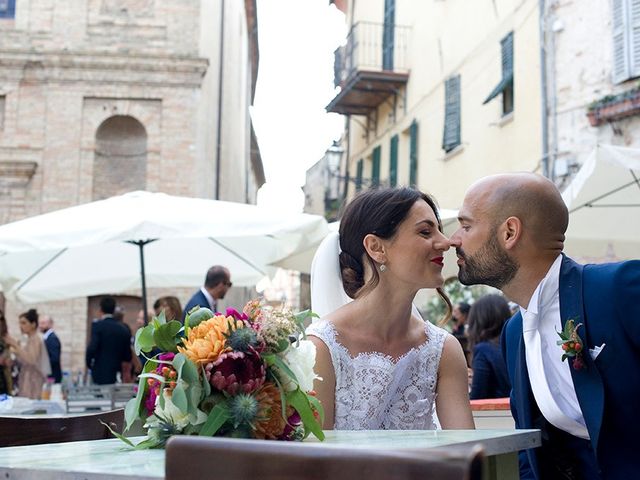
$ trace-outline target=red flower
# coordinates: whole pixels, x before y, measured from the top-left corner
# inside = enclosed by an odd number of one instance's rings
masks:
[[[233,351],[222,353],[215,362],[209,363],[204,369],[210,384],[215,388],[228,393],[234,395],[240,392],[245,393],[250,393],[258,389],[264,384],[266,376],[266,367],[259,354],[253,350],[246,353],[238,351]]]

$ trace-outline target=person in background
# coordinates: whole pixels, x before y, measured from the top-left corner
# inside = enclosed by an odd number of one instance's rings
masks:
[[[154,308],[156,316],[160,314],[160,312],[164,310],[165,316],[166,321],[175,320],[180,321],[183,311],[180,302],[178,298],[174,296],[165,296],[159,298],[154,304]]]
[[[472,363],[473,377],[470,395],[470,399],[502,398],[509,396],[511,388],[504,359],[501,350],[499,342],[501,331],[506,321],[512,316],[507,302],[501,295],[486,295],[475,302],[471,308],[468,318],[468,334],[472,356]]]
[[[86,351],[86,367],[91,370],[93,382],[97,384],[112,384],[116,382],[117,373],[121,371],[123,362],[131,362],[131,335],[122,322],[117,321],[114,315],[116,304],[114,297],[107,296],[100,300],[100,320],[92,324],[91,339]]]
[[[228,290],[232,287],[232,284],[229,270],[225,267],[218,265],[211,267],[207,272],[205,279],[204,286],[199,289],[186,304],[182,317],[183,322],[187,313],[196,306],[211,309],[214,313],[217,312],[217,301],[223,299]]]
[[[41,397],[43,386],[51,370],[50,364],[45,344],[38,330],[38,314],[35,309],[31,309],[20,315],[19,320],[20,329],[22,333],[27,338],[23,344],[19,342],[8,334],[4,334],[4,342],[9,345],[15,354],[20,364],[18,391],[18,396],[27,397],[33,399],[40,399]]]
[[[0,394],[12,394],[12,387],[11,368],[12,364],[9,347],[5,342],[4,339],[8,332],[7,323],[3,311],[0,309]]]
[[[471,306],[465,302],[459,302],[454,306],[452,313],[452,317],[455,323],[451,333],[459,341],[465,355],[468,367],[471,367],[471,351],[469,345],[467,330],[467,319]]]
[[[43,315],[39,320],[39,329],[42,334],[49,357],[51,368],[51,374],[50,378],[53,378],[55,383],[61,383],[62,379],[61,360],[61,343],[53,328],[54,322],[51,316],[47,315]]]
[[[452,316],[455,323],[452,334],[457,337],[464,337],[466,333],[465,331],[465,327],[467,323],[468,314],[469,314],[471,307],[468,303],[464,302],[460,302],[453,307]]]

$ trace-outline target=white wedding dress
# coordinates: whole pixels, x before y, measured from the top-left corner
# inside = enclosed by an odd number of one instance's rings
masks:
[[[440,358],[447,332],[425,321],[426,342],[395,360],[379,352],[360,353],[353,358],[341,343],[334,326],[323,318],[313,322],[307,329],[307,334],[318,337],[326,344],[330,352],[336,379],[334,429],[346,430],[413,429],[433,429],[440,428],[435,409],[436,388]],[[311,268],[311,288],[312,310],[322,318],[350,301],[342,286],[338,256],[340,249],[338,232],[330,232],[316,251]],[[414,305],[413,312],[418,318],[422,318]]]
[[[379,352],[360,353],[353,358],[339,340],[339,336],[332,323],[321,319],[311,324],[307,329],[307,334],[315,336],[322,340],[328,347],[334,368],[336,380],[334,429],[345,430],[413,429],[418,430],[439,428],[435,408],[436,388],[439,362],[447,332],[425,321],[426,342],[412,349],[396,360]]]

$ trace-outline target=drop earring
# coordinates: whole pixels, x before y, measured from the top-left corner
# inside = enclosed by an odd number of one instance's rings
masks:
[[[379,268],[381,272],[385,272],[387,268],[385,264],[383,264],[385,263],[381,264]]]

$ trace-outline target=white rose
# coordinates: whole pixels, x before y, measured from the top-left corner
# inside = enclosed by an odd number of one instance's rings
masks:
[[[172,401],[172,397],[165,391],[163,391],[164,403],[164,408],[162,408],[158,397],[154,411],[154,415],[159,418],[163,419],[170,423],[180,430],[182,430],[190,424],[197,425],[206,421],[207,415],[203,412],[197,409],[197,416],[190,415],[188,412],[182,412]]]
[[[295,375],[301,389],[306,392],[313,390],[313,383],[316,378],[321,379],[315,374],[314,370],[316,355],[316,349],[314,344],[308,340],[302,340],[291,345],[284,354],[283,360]],[[293,391],[296,387],[295,383],[287,379],[283,379],[283,385],[286,391]]]

